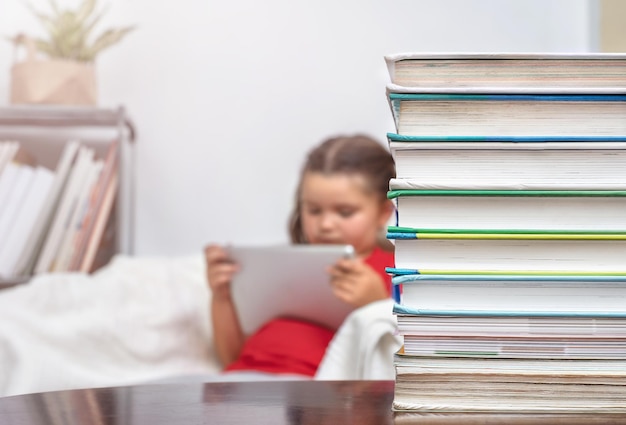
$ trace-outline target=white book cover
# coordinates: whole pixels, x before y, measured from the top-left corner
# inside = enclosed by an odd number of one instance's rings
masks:
[[[426,91],[443,93],[461,89],[478,93],[517,93],[530,90],[545,93],[626,93],[626,55],[622,53],[545,53],[534,52],[522,53],[498,52],[406,52],[386,55],[384,58],[392,85],[397,92]]]
[[[89,164],[93,159],[94,153],[93,149],[81,146],[64,190],[57,210],[36,265],[34,271],[37,274],[49,271],[63,239],[65,229],[76,200],[75,198],[84,182],[85,176],[89,169]]]
[[[46,234],[53,219],[56,210],[69,176],[73,162],[77,154],[80,144],[78,141],[72,140],[65,145],[58,161],[54,174],[54,181],[44,204],[28,237],[25,245],[19,255],[19,258],[15,266],[15,274],[20,275],[27,275],[31,274],[37,258],[44,242]]]
[[[387,97],[396,126],[396,132],[402,136],[439,137],[523,137],[530,138],[553,137],[626,138],[626,94],[569,94],[549,95],[532,93],[514,94],[486,94],[478,95],[467,93],[397,93],[389,92]]]
[[[626,337],[626,316],[617,317],[577,316],[553,315],[549,316],[541,315],[455,315],[439,315],[396,313],[399,334],[429,335],[436,336],[470,336],[478,334],[491,337],[506,336],[536,336],[540,337],[553,336],[592,338],[609,338],[621,335]]]
[[[471,143],[449,143],[395,142],[391,141],[389,146],[395,160],[397,177],[393,184],[406,180],[427,184],[460,184],[478,187],[482,185],[520,187],[526,185],[536,187],[571,186],[607,188],[626,187],[626,142],[604,143],[599,142],[579,143],[554,142],[514,143]]]
[[[14,184],[3,204],[2,213],[0,217],[0,240],[4,246],[8,232],[15,224],[16,220],[19,215],[22,204],[28,192],[34,174],[34,170],[32,167],[24,165],[18,165],[18,173],[15,179]]]
[[[480,312],[497,315],[532,313],[559,314],[565,313],[578,314],[583,313],[604,315],[614,313],[626,317],[626,276],[552,276],[486,275],[423,275],[401,275],[393,278],[393,283],[401,287],[400,303],[407,311],[462,312],[476,314]],[[626,332],[622,336],[626,342]]]
[[[390,192],[390,197],[397,192],[397,226],[426,229],[443,229],[539,231],[591,231],[626,232],[626,191],[588,191],[572,190],[564,191],[546,190],[416,190],[412,191]]]
[[[5,141],[0,143],[0,176],[8,163],[12,161],[16,154],[19,148],[19,143],[14,141]]]
[[[12,190],[14,189],[17,176],[18,176],[21,165],[14,163],[9,162],[6,166],[4,172],[0,176],[0,218],[1,218],[8,205],[7,201],[10,196]]]
[[[536,239],[515,238],[516,235],[505,237],[498,235],[493,239],[483,235],[465,238],[450,234],[448,238],[429,238],[427,234],[425,239],[395,239],[395,267],[402,269],[414,269],[422,273],[446,274],[453,271],[470,273],[499,272],[503,274],[536,272],[553,273],[583,273],[587,272],[608,273],[626,273],[626,239],[583,239],[575,235],[568,239],[557,239],[552,235],[545,235],[554,239],[542,239],[538,234]]]
[[[39,166],[35,170],[28,192],[21,206],[20,211],[3,244],[0,248],[0,277],[13,277],[15,273],[15,265],[32,229],[50,191],[54,178],[54,173],[46,168]]]

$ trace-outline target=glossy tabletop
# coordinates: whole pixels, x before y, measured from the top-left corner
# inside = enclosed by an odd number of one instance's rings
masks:
[[[420,414],[392,413],[393,385],[391,381],[326,382],[322,381],[279,381],[275,382],[244,382],[169,384],[61,391],[0,398],[0,425],[49,425],[74,424],[78,425],[167,424],[375,424],[568,424],[626,424],[626,416],[611,415],[603,416],[593,414],[573,416],[564,415],[482,414],[444,414],[430,413]]]

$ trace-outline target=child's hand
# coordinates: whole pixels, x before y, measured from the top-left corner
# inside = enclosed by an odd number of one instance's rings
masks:
[[[388,297],[383,280],[379,274],[367,264],[358,259],[342,259],[330,267],[329,271],[331,278],[331,284],[335,295],[343,301],[357,308],[378,300],[384,299]]]
[[[209,287],[213,293],[213,298],[230,298],[230,286],[233,276],[238,271],[238,266],[229,256],[226,250],[218,245],[208,245],[204,250],[207,267],[207,276]]]

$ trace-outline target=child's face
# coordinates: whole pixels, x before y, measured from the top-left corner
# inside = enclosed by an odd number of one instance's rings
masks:
[[[376,247],[379,233],[386,225],[391,213],[391,205],[387,200],[382,200],[372,191],[366,190],[366,181],[362,176],[342,173],[327,175],[320,173],[311,172],[305,174],[303,178],[300,196],[303,232],[308,242],[314,244],[350,244],[354,247],[357,254],[362,257],[367,256]]]

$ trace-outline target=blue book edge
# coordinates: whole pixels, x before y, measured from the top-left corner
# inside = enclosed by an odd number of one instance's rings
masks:
[[[393,313],[397,315],[430,316],[453,316],[457,317],[461,316],[482,317],[551,317],[576,318],[580,317],[601,318],[626,318],[626,312],[613,312],[609,313],[601,311],[595,312],[580,312],[576,311],[550,312],[520,311],[502,311],[480,310],[432,310],[416,309],[404,306],[396,302],[393,308]]]
[[[626,142],[626,136],[416,136],[402,135],[395,133],[387,133],[387,138],[389,142],[403,142],[408,143],[431,142],[503,142],[526,143],[559,142]]]

